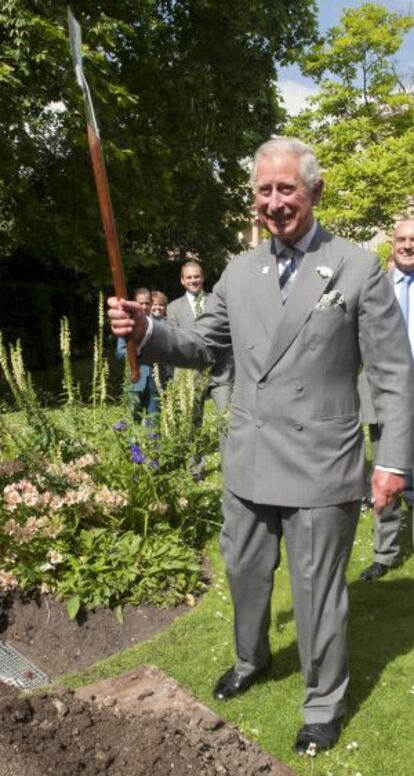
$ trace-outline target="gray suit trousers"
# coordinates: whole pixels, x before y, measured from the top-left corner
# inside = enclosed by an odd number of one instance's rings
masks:
[[[306,509],[254,504],[226,491],[223,506],[225,519],[221,534],[221,549],[226,565],[234,609],[234,628],[238,670],[245,675],[265,664],[270,656],[269,636],[271,595],[273,590],[274,573],[280,562],[280,546],[282,533],[285,539],[290,574],[300,660],[305,685],[304,716],[306,723],[328,722],[344,714],[345,708],[344,698],[349,679],[346,646],[348,603],[345,575],[357,524],[360,506],[358,501],[337,506]]]

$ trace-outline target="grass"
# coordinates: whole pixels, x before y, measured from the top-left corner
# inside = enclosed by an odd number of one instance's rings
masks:
[[[142,664],[156,665],[192,692],[195,696],[300,775],[325,776],[412,776],[412,758],[414,689],[413,622],[414,598],[414,558],[410,546],[410,516],[402,530],[403,564],[376,583],[359,582],[359,572],[372,561],[372,513],[362,514],[348,573],[350,600],[350,621],[349,636],[351,680],[348,696],[349,710],[341,739],[333,750],[317,758],[299,758],[292,753],[291,746],[297,730],[301,724],[302,680],[300,675],[286,558],[276,574],[271,639],[274,662],[271,674],[249,690],[245,695],[223,704],[212,700],[211,690],[218,676],[233,663],[232,614],[223,565],[215,542],[209,547],[214,578],[210,589],[196,607],[153,639],[99,663],[88,671],[66,678],[69,685],[78,686],[123,672]]]

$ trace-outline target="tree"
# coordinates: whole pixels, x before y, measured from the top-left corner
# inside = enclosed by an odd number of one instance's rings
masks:
[[[400,48],[404,35],[414,24],[412,17],[391,12],[374,3],[364,3],[360,8],[345,10],[339,27],[335,27],[307,51],[302,60],[303,72],[314,77],[321,87],[321,92],[310,100],[310,106],[289,122],[288,132],[302,137],[312,143],[325,170],[326,190],[319,212],[321,220],[328,226],[345,235],[361,241],[368,240],[380,229],[387,229],[399,215],[404,215],[413,203],[414,153],[413,93],[404,84],[396,69],[393,58]]]
[[[288,0],[242,0],[233,5],[216,0],[158,0],[90,2],[73,2],[73,9],[83,28],[85,69],[90,83],[103,139],[114,204],[128,273],[135,274],[140,263],[158,262],[170,253],[182,256],[190,250],[214,266],[233,245],[236,228],[247,212],[243,158],[278,125],[284,113],[277,105],[274,81],[276,61],[288,61],[302,44],[310,40],[314,26],[314,0],[302,0],[293,7]],[[0,125],[2,175],[0,184],[2,260],[18,249],[83,272],[99,284],[107,275],[99,219],[86,147],[85,122],[81,95],[76,85],[70,55],[64,2],[4,0],[0,14],[0,39],[3,55],[0,73],[0,107],[3,118]]]
[[[275,83],[277,63],[291,61],[314,35],[315,7],[314,0],[239,0],[235,3],[212,0],[75,0],[71,5],[82,27],[84,65],[99,122],[126,273],[131,286],[141,281],[165,285],[179,271],[169,257],[182,258],[190,252],[201,256],[211,283],[229,251],[238,249],[235,237],[239,225],[250,217],[244,162],[256,144],[267,138],[285,115],[278,103]],[[0,327],[8,338],[21,335],[25,343],[31,331],[30,351],[39,360],[44,349],[43,331],[55,328],[63,294],[79,311],[78,318],[86,321],[88,312],[78,304],[109,284],[109,270],[87,148],[84,105],[75,79],[69,45],[65,3],[58,0],[1,0],[0,19],[0,283],[9,305],[0,305]],[[39,298],[39,282],[48,316],[41,324],[34,312],[33,297]]]

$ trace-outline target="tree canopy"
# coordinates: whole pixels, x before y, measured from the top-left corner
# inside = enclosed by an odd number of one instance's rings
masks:
[[[312,39],[315,25],[314,0],[238,0],[237,4],[214,0],[127,0],[95,2],[73,1],[72,9],[82,26],[84,65],[92,93],[102,136],[114,206],[128,275],[136,276],[140,265],[159,263],[171,255],[183,258],[187,252],[197,253],[210,267],[221,261],[226,251],[235,247],[236,228],[248,213],[243,159],[280,124],[284,114],[278,104],[275,83],[277,63],[291,61],[303,45]],[[85,275],[95,286],[103,283],[108,276],[97,205],[87,151],[84,113],[81,94],[76,84],[69,48],[65,3],[42,0],[3,0],[0,16],[1,63],[0,68],[0,208],[1,261],[6,262],[17,251],[40,258],[43,265],[61,264]]]
[[[288,131],[312,143],[325,170],[326,189],[319,212],[322,221],[328,226],[345,235],[361,241],[368,240],[380,229],[386,229],[400,216],[404,216],[413,203],[414,187],[414,98],[412,89],[399,74],[393,58],[400,48],[404,35],[414,24],[413,17],[388,11],[379,4],[368,2],[355,9],[349,9],[344,12],[339,26],[333,28],[304,54],[301,64],[305,73],[315,78],[320,86],[320,93],[309,99],[309,106],[289,122]]]

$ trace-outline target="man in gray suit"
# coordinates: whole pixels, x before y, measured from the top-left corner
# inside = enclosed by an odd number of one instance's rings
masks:
[[[185,294],[169,304],[167,310],[167,317],[169,322],[181,329],[191,329],[195,319],[200,317],[207,308],[208,300],[211,295],[204,291],[204,274],[200,263],[195,260],[189,260],[182,266],[181,275],[181,283],[185,290]],[[215,363],[211,369],[210,378],[207,389],[207,395],[212,398],[219,414],[229,407],[234,379],[234,359],[230,346],[226,355],[219,363]]]
[[[213,694],[222,701],[245,691],[270,664],[270,650],[268,634],[274,573],[280,562],[280,539],[284,535],[289,564],[300,658],[305,685],[304,723],[295,740],[295,750],[303,755],[311,744],[315,754],[335,745],[340,733],[349,678],[346,652],[347,596],[345,572],[357,524],[363,483],[364,447],[359,415],[357,380],[362,354],[369,380],[377,394],[377,410],[383,429],[371,488],[380,513],[404,487],[404,476],[392,472],[412,467],[414,415],[410,392],[414,375],[408,339],[401,321],[401,311],[389,283],[374,256],[323,230],[314,219],[313,210],[320,200],[323,185],[316,160],[310,148],[294,138],[275,138],[257,149],[252,172],[256,209],[271,238],[260,246],[230,261],[215,287],[208,311],[188,332],[165,326],[167,332],[144,318],[133,303],[111,298],[109,315],[114,333],[141,342],[143,357],[196,368],[211,364],[232,341],[236,369],[224,469],[224,520],[221,541],[235,612],[235,640],[237,657],[235,665],[220,678]]]
[[[414,349],[414,219],[403,219],[396,224],[393,235],[391,257],[393,267],[388,275],[390,283],[402,309],[404,322],[408,332],[412,350]],[[374,562],[361,573],[361,579],[365,581],[373,581],[386,575],[390,569],[398,564],[400,557],[400,532],[402,512],[401,499],[397,498],[391,505],[383,510],[382,514],[376,515],[374,531]],[[378,420],[367,380],[364,372],[362,371],[359,382],[362,421],[368,423],[372,450],[372,459],[376,462],[382,430]],[[412,521],[413,543],[414,541],[414,512],[413,510]],[[408,478],[408,484],[412,485],[412,471]]]

